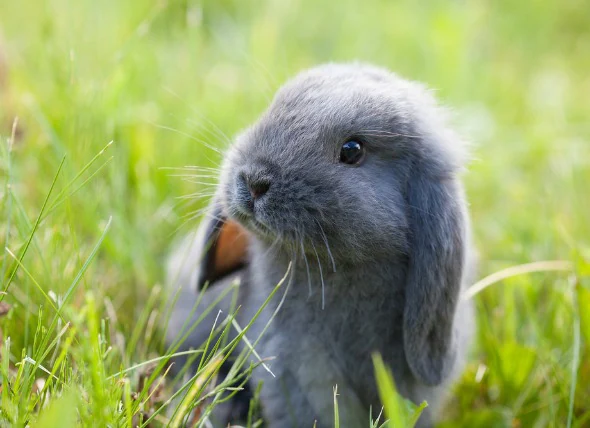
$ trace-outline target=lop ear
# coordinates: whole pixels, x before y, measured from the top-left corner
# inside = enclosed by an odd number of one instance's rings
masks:
[[[208,216],[203,221],[199,228],[196,239],[197,251],[200,256],[197,262],[196,288],[200,291],[206,282],[211,283],[243,267],[246,261],[248,241],[247,231],[236,222],[228,219],[222,212],[220,205],[214,201],[211,205]]]
[[[430,385],[438,385],[448,377],[456,358],[457,346],[454,331],[454,316],[460,292],[465,261],[466,231],[465,203],[461,187],[451,173],[437,176],[418,166],[408,181],[407,198],[411,232],[409,263],[407,274],[403,327],[404,344],[408,365],[415,376],[424,383]]]

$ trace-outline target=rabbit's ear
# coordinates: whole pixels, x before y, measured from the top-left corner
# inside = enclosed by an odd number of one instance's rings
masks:
[[[462,190],[453,175],[436,176],[415,164],[417,168],[408,180],[407,199],[410,222],[410,250],[406,284],[403,328],[404,344],[407,362],[414,375],[425,384],[438,385],[447,378],[455,362],[457,346],[454,330],[454,315],[460,291],[465,261],[466,228],[465,204]]]
[[[196,282],[197,291],[201,289],[206,282],[210,283],[235,271],[244,266],[247,257],[248,237],[247,232],[239,224],[223,215],[218,203],[213,202],[209,214],[203,221],[197,234],[197,243],[200,256],[198,263]]]

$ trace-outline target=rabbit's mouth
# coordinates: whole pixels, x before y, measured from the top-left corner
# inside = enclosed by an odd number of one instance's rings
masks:
[[[302,241],[312,241],[324,245],[324,227],[328,230],[328,226],[322,226],[318,218],[319,214],[312,209],[307,208],[301,212],[283,207],[277,207],[277,202],[273,199],[273,195],[269,194],[258,200],[254,200],[240,186],[236,186],[227,193],[224,203],[227,216],[234,220],[247,230],[260,239],[274,243],[278,241],[295,245],[300,245]],[[317,224],[316,228],[310,229],[301,227],[307,222]]]
[[[258,219],[253,211],[246,211],[242,209],[237,206],[232,206],[229,210],[229,216],[231,217],[241,225],[245,228],[261,238],[275,238],[276,235],[270,227]]]

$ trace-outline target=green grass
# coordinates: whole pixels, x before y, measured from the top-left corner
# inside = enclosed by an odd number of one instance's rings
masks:
[[[478,334],[468,366],[445,411],[441,426],[581,427],[590,425],[590,106],[590,9],[584,0],[532,2],[490,1],[285,1],[190,0],[118,1],[21,0],[0,2],[0,39],[9,69],[7,87],[0,89],[0,219],[2,301],[11,307],[2,318],[0,417],[2,425],[72,426],[78,421],[89,426],[130,426],[151,417],[154,426],[181,418],[195,403],[167,402],[173,393],[160,356],[165,352],[158,329],[165,324],[162,262],[176,230],[187,231],[196,223],[186,219],[206,201],[177,199],[181,195],[210,191],[210,187],[187,182],[162,167],[216,166],[221,156],[207,145],[224,147],[233,134],[250,123],[264,109],[277,86],[297,71],[322,62],[359,59],[380,64],[435,88],[440,99],[455,110],[457,126],[473,143],[473,161],[464,176],[470,201],[474,232],[481,258],[480,277],[533,261],[560,260],[572,262],[572,271],[544,271],[511,276],[477,294]],[[186,387],[197,398],[215,371],[219,351],[232,343],[210,344],[208,356],[198,355],[202,370]],[[18,116],[18,138],[10,139],[13,117]],[[177,413],[171,417],[166,408],[177,406]]]

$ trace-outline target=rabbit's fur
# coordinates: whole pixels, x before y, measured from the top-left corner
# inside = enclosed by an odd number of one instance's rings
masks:
[[[264,417],[269,427],[322,427],[332,425],[334,410],[333,388],[337,385],[340,419],[345,427],[369,427],[369,411],[375,417],[381,410],[371,356],[376,351],[392,369],[398,391],[416,403],[426,400],[429,406],[418,424],[430,426],[450,384],[460,374],[474,322],[470,303],[458,299],[473,267],[469,223],[463,189],[457,177],[465,161],[465,145],[448,127],[444,112],[425,88],[380,68],[358,64],[328,64],[303,72],[283,86],[261,118],[237,137],[225,156],[218,189],[192,250],[188,238],[173,255],[170,270],[183,287],[201,286],[211,280],[207,293],[217,293],[230,282],[211,274],[211,253],[220,229],[227,221],[241,224],[249,243],[247,254],[237,271],[242,280],[239,296],[241,322],[248,321],[292,265],[286,283],[247,335],[256,338],[282,300],[282,305],[256,348],[261,357],[276,357],[270,364],[274,377],[260,367],[254,371],[253,385],[262,380],[261,400]],[[338,162],[341,145],[351,139],[362,141],[367,153],[361,165],[348,165]],[[253,200],[247,184],[255,180],[271,185],[263,196]],[[197,347],[206,339],[211,323],[205,326],[184,345]],[[173,322],[186,322],[186,303],[175,308]],[[169,329],[170,341],[177,330]],[[228,311],[227,302],[218,308]]]

